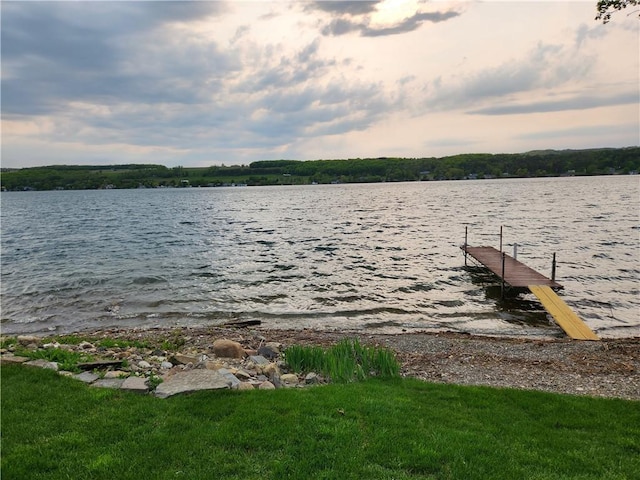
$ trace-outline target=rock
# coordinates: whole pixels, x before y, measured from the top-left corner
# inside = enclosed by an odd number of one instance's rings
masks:
[[[92,344],[86,341],[82,341],[78,346],[78,348],[83,350],[87,350],[95,348],[96,347]]]
[[[148,362],[144,360],[142,360],[137,363],[138,367],[142,369],[146,369],[151,368],[151,364]]]
[[[235,376],[241,380],[247,380],[251,378],[251,374],[250,374],[244,370],[240,369],[235,372]]]
[[[265,344],[258,349],[258,354],[270,360],[277,358],[278,354],[278,352]]]
[[[320,378],[319,377],[316,373],[312,372],[309,372],[305,377],[305,383],[308,384],[316,384],[320,382]]]
[[[298,384],[299,382],[297,375],[289,373],[290,374],[284,374],[280,376],[280,380],[283,385],[286,386],[294,386]]]
[[[259,355],[255,356],[252,356],[248,359],[256,365],[266,365],[270,363],[268,359],[263,356]]]
[[[178,373],[168,378],[156,388],[155,395],[161,398],[166,398],[173,395],[181,393],[187,393],[202,390],[225,389],[230,388],[230,381],[217,371],[202,369],[198,370],[190,370]]]
[[[179,354],[175,354],[170,358],[170,362],[174,365],[187,365],[190,363],[194,365],[198,363],[200,359],[196,356],[192,355]]]
[[[90,385],[93,387],[103,388],[120,389],[126,379],[111,378],[105,378],[97,380]]]
[[[82,372],[82,373],[74,375],[73,379],[74,378],[81,381],[85,383],[92,383],[100,378],[99,377],[99,376],[91,372]]]
[[[237,342],[229,340],[223,339],[218,339],[213,344],[213,351],[215,356],[223,358],[244,358],[245,352],[242,346]]]
[[[0,357],[0,363],[16,363],[18,364],[27,362],[29,359],[28,357],[16,356],[12,354],[5,354]]]
[[[237,386],[237,390],[241,390],[239,391],[246,390],[254,390],[254,386],[250,383],[246,382],[242,382]]]
[[[121,387],[122,390],[126,390],[131,391],[137,393],[147,393],[149,390],[149,388],[144,377],[131,376],[125,379]]]
[[[269,363],[262,368],[262,373],[270,378],[272,378],[276,375],[280,375],[280,371],[278,367],[275,363]]]
[[[225,368],[221,368],[223,369],[218,370],[218,373],[222,374],[230,383],[232,389],[237,388],[240,383],[241,383],[239,379],[229,370]]]
[[[54,362],[50,362],[46,360],[42,359],[35,359],[37,360],[32,360],[24,363],[24,365],[32,366],[41,368],[54,370],[57,371],[58,369],[58,363]]]
[[[209,370],[218,370],[222,368],[224,368],[224,364],[222,362],[216,361],[207,361],[205,364],[205,368]]]
[[[60,348],[60,344],[57,342],[50,342],[52,343],[47,343],[43,345],[43,348],[46,349],[51,349]]]
[[[126,372],[116,370],[114,371],[109,371],[105,372],[104,378],[124,378],[130,375]]]
[[[272,390],[276,389],[275,385],[269,381],[263,381],[258,387],[258,389],[263,390]]]
[[[170,369],[174,366],[171,362],[165,361],[163,361],[160,368],[164,370],[166,370]]]
[[[17,342],[21,344],[22,345],[39,344],[40,340],[38,337],[29,335],[20,335],[18,336],[17,337]]]

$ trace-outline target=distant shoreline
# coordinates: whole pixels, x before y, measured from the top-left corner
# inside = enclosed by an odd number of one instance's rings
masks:
[[[581,150],[546,150],[512,154],[464,154],[438,158],[434,157],[416,158],[387,157],[332,160],[269,160],[252,162],[248,165],[196,167],[170,167],[149,164],[103,165],[58,165],[15,169],[3,168],[0,183],[2,191],[84,190],[107,189],[220,187],[332,184],[494,179],[513,178],[550,178],[572,176],[624,175],[640,173],[640,146],[623,148],[608,148]]]

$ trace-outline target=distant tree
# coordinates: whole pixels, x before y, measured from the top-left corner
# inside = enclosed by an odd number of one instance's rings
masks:
[[[597,2],[597,9],[598,13],[595,19],[598,20],[602,20],[605,24],[609,22],[611,18],[611,16],[615,11],[619,11],[625,9],[630,6],[636,6],[640,4],[640,0],[601,0]]]

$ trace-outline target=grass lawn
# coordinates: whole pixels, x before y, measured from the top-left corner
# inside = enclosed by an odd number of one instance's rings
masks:
[[[304,389],[242,392],[228,391],[204,392],[161,400],[121,391],[93,388],[48,370],[10,365],[1,368],[2,440],[2,479],[218,479],[278,479],[287,478],[378,479],[448,478],[459,479],[563,479],[640,479],[640,402],[567,396],[515,390],[431,384],[409,379],[369,380],[363,382]]]

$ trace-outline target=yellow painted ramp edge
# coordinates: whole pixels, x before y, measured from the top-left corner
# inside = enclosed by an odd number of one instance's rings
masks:
[[[571,309],[549,286],[533,285],[528,287],[531,292],[537,297],[545,308],[553,317],[561,328],[573,339],[586,340],[599,340],[599,338]]]

